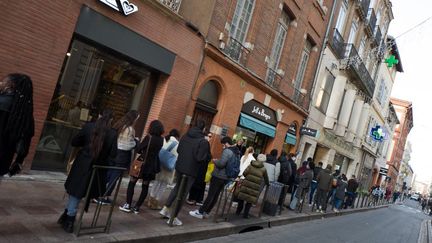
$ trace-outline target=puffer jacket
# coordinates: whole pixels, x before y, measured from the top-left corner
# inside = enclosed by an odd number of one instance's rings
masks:
[[[267,155],[267,159],[265,163],[264,164],[265,168],[266,168],[269,179],[270,182],[277,181],[279,177],[280,173],[280,164],[278,160],[272,156],[271,155]]]
[[[331,174],[331,171],[327,169],[322,169],[317,176],[318,188],[325,191],[329,191],[331,189],[332,185],[332,180],[333,178]]]
[[[263,162],[257,161],[252,161],[251,163],[244,172],[243,175],[245,178],[242,183],[239,190],[238,196],[237,196],[239,200],[243,200],[253,204],[257,201],[260,194],[261,185],[263,181],[267,186],[269,183],[269,179],[265,168]]]

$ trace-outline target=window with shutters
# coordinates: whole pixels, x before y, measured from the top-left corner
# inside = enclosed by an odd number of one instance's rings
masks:
[[[319,110],[325,114],[327,110],[330,98],[334,83],[335,79],[335,77],[331,74],[329,70],[326,70],[326,76],[320,86],[320,90],[317,97],[315,105]]]

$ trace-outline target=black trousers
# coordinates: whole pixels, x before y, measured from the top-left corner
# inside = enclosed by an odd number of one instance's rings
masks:
[[[169,196],[165,205],[166,207],[170,208],[174,202],[176,198],[179,193],[180,185],[184,174],[180,173],[177,173],[176,178],[176,184],[174,188],[171,192]],[[176,210],[174,213],[174,217],[178,217],[177,216],[181,209],[183,205],[185,198],[193,184],[195,180],[195,177],[193,177],[186,175],[186,186],[184,191],[182,195],[180,195],[181,198],[180,205],[177,205]]]
[[[244,207],[243,217],[245,217],[245,218],[249,216],[249,212],[252,205],[252,203],[246,202],[245,209]],[[244,205],[244,200],[238,200],[238,204],[236,212],[237,215],[240,215],[243,209]]]
[[[199,209],[200,214],[201,213],[205,213],[209,214],[212,209],[216,203],[219,197],[220,193],[224,188],[224,187],[227,182],[227,180],[221,179],[213,176],[211,179],[210,184],[208,195],[203,204]]]

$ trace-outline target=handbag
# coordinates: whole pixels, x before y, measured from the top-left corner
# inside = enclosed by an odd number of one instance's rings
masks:
[[[141,156],[143,155],[139,155],[132,163],[129,171],[129,175],[133,177],[139,178],[141,174],[142,167],[143,167],[146,161],[150,145],[151,139],[152,138],[151,135],[147,146],[146,152],[144,157]]]
[[[173,171],[175,166],[175,164],[177,159],[175,155],[171,152],[178,143],[175,141],[174,141],[165,149],[161,149],[159,153],[159,158],[162,167],[169,171]]]

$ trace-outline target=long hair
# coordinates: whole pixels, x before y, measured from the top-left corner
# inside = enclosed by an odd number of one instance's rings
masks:
[[[168,142],[171,136],[175,137],[177,140],[180,136],[180,134],[178,130],[177,129],[174,129],[170,130],[169,134],[166,136],[165,137],[166,142]]]
[[[136,110],[132,110],[128,112],[125,115],[113,125],[113,127],[119,134],[123,132],[127,127],[132,126],[136,119],[138,118],[139,114]]]
[[[148,132],[150,135],[157,136],[161,136],[164,132],[164,127],[160,120],[154,120],[150,123],[149,127]]]
[[[6,79],[11,83],[14,92],[13,99],[13,103],[10,112],[10,114],[5,127],[6,131],[9,131],[11,141],[18,141],[20,137],[24,136],[26,139],[30,138],[34,136],[34,128],[33,105],[33,91],[32,82],[31,78],[27,75],[18,73],[14,73],[7,75]]]
[[[96,159],[99,155],[100,151],[101,151],[103,146],[106,133],[111,129],[111,124],[113,116],[113,112],[109,109],[105,109],[102,113],[98,120],[95,122],[95,126],[93,131],[92,132],[90,140],[90,151],[93,158],[94,159]]]

